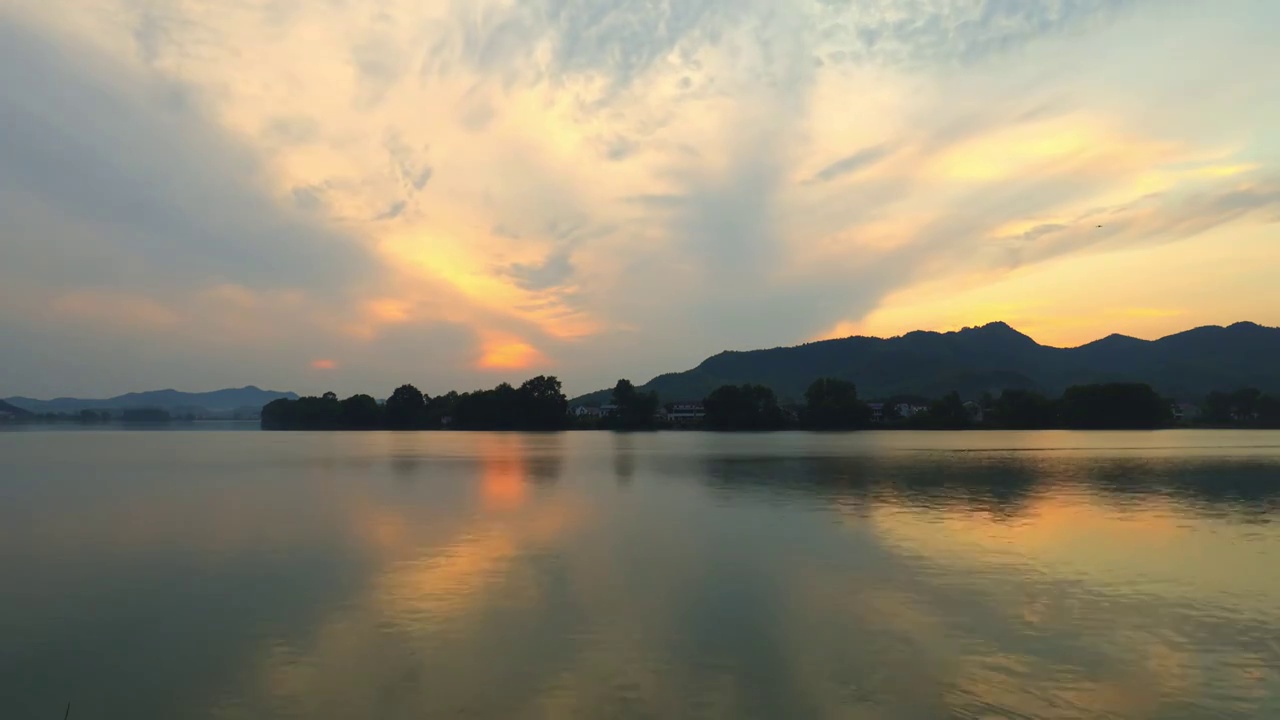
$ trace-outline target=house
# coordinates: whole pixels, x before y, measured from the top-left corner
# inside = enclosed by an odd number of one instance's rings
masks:
[[[571,413],[576,417],[581,418],[600,418],[607,417],[614,414],[618,409],[616,405],[612,404],[608,404],[601,406],[578,406],[571,409]]]
[[[908,419],[916,415],[927,412],[928,408],[923,406],[912,405],[907,403],[899,403],[895,408],[898,416],[903,419]]]
[[[1174,403],[1171,408],[1174,421],[1177,423],[1191,424],[1198,420],[1201,414],[1201,410],[1197,405],[1189,403]]]
[[[697,421],[705,417],[705,409],[702,402],[684,402],[682,403],[674,403],[667,405],[666,410],[667,419],[675,423],[685,423]]]
[[[979,403],[972,401],[968,401],[963,404],[965,410],[968,415],[969,421],[975,423],[982,423],[984,419],[984,411],[982,407]]]
[[[874,423],[882,423],[885,419],[885,404],[880,402],[868,403],[868,407],[870,411],[870,421]]]

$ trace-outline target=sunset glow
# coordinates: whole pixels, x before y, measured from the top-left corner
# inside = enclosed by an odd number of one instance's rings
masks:
[[[480,369],[489,370],[522,370],[530,368],[543,359],[537,349],[526,343],[508,336],[496,335],[485,341],[482,347],[482,354],[478,361],[477,365]]]
[[[1115,332],[1150,338],[1204,324],[1280,323],[1280,292],[1265,268],[1277,264],[1280,172],[1272,129],[1280,122],[1279,50],[1266,30],[1280,24],[1280,6],[1237,0],[1216,3],[1211,17],[1181,3],[1034,0],[986,5],[950,0],[878,0],[862,3],[587,0],[555,11],[545,2],[406,0],[317,4],[303,12],[252,3],[233,12],[205,2],[93,0],[73,13],[56,3],[17,0],[0,11],[0,78],[12,111],[0,147],[0,216],[0,325],[6,332],[0,394],[108,394],[150,386],[239,386],[249,381],[306,392],[385,392],[407,380],[438,391],[520,379],[532,369],[563,377],[570,395],[690,367],[719,351],[788,345],[817,338],[949,329],[1003,319],[1043,343],[1076,345]],[[92,369],[40,359],[95,356]],[[325,379],[297,377],[297,367],[327,371]]]

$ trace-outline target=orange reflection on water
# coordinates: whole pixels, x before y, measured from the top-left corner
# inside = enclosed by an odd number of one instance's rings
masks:
[[[1013,517],[1003,520],[986,512],[910,513],[889,506],[872,509],[870,516],[881,538],[914,554],[982,568],[1006,566],[1034,567],[1055,577],[1087,578],[1096,582],[1110,582],[1203,600],[1229,596],[1233,605],[1268,612],[1270,599],[1280,592],[1276,576],[1251,572],[1266,546],[1244,542],[1252,529],[1223,519],[1199,517],[1189,521],[1186,510],[1167,498],[1146,496],[1140,505],[1124,506],[1066,486],[1028,499]],[[1035,617],[1037,609],[1028,608],[1029,616]]]
[[[525,504],[528,490],[528,465],[525,448],[518,436],[486,433],[476,436],[478,457],[481,463],[481,474],[478,485],[483,507],[487,510],[513,510]]]
[[[523,505],[527,498],[527,468],[523,456],[498,451],[498,455],[486,455],[482,461],[482,474],[479,485],[483,506],[488,510],[513,510]]]
[[[353,501],[353,508],[351,512],[351,524],[356,534],[366,545],[384,556],[395,556],[411,550],[414,546],[414,537],[403,513],[399,510],[382,507],[364,500]]]
[[[415,550],[416,559],[398,563],[385,575],[379,593],[389,614],[415,625],[428,618],[434,621],[458,616],[477,603],[487,588],[502,584],[508,592],[517,591],[507,573],[512,560],[524,552],[556,544],[581,518],[580,507],[559,496],[531,503],[530,451],[527,436],[483,433],[470,436],[478,463],[475,485],[481,508],[487,512],[462,525],[449,544],[423,552],[422,548]]]

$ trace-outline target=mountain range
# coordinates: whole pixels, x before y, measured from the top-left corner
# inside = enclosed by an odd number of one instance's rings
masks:
[[[40,400],[22,397],[5,398],[4,402],[20,409],[35,413],[77,413],[83,410],[120,410],[134,408],[149,408],[162,409],[175,414],[192,413],[198,415],[209,413],[221,413],[250,408],[258,410],[269,402],[280,398],[297,399],[296,393],[264,390],[254,386],[247,386],[242,388],[224,389],[210,392],[196,393],[182,392],[171,389],[130,393],[106,399],[86,399],[65,397],[48,400]]]
[[[1168,398],[1196,402],[1212,391],[1253,387],[1270,392],[1280,392],[1280,329],[1244,322],[1225,327],[1202,327],[1151,341],[1115,334],[1077,348],[1060,348],[1042,345],[1002,322],[946,333],[919,331],[893,338],[855,337],[815,342],[797,346],[741,352],[723,352],[707,359],[689,371],[659,375],[639,389],[657,392],[663,402],[699,400],[721,385],[750,383],[768,386],[784,401],[800,401],[809,383],[820,377],[833,377],[856,382],[861,397],[874,399],[901,396],[938,397],[957,390],[966,400],[1011,388],[1035,390],[1054,397],[1071,385],[1101,382],[1130,381],[1149,383]],[[610,390],[602,390],[573,399],[574,406],[607,403]]]

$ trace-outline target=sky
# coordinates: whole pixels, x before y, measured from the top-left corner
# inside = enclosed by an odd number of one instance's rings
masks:
[[[722,350],[781,346],[856,334],[884,336],[1005,321],[1047,345],[1075,346],[1117,331],[1151,339],[1196,326],[1246,320],[1280,326],[1280,192],[1280,3],[1266,0],[5,0],[0,18],[0,396],[100,396],[167,387],[197,391],[250,384],[289,391],[386,394],[406,381],[433,395],[554,373],[571,395],[689,367]]]

